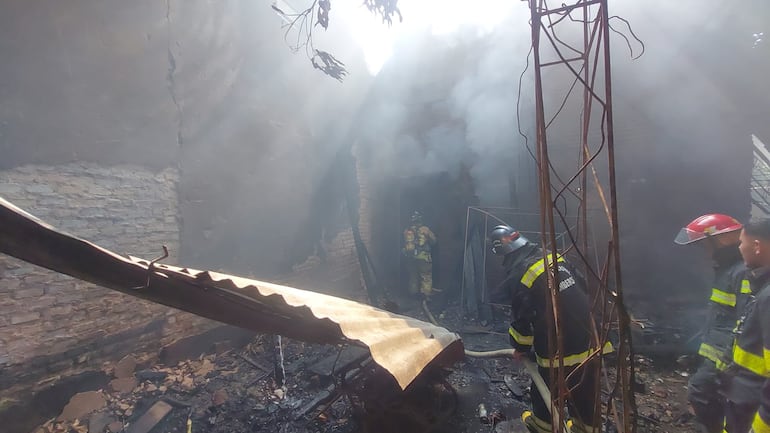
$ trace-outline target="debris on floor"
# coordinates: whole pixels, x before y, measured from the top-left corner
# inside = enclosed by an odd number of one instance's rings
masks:
[[[216,354],[208,354],[170,366],[161,365],[143,366],[128,357],[115,364],[112,373],[114,378],[105,389],[75,395],[59,416],[47,422],[32,433],[188,433],[238,433],[415,432],[477,433],[502,432],[526,433],[519,419],[521,412],[529,407],[529,377],[514,362],[504,359],[466,359],[450,368],[429,369],[403,392],[389,374],[372,361],[366,350],[353,345],[315,345],[282,338],[281,351],[283,359],[276,359],[275,340],[272,336],[259,336],[246,346]],[[640,432],[696,432],[686,402],[686,378],[683,371],[661,372],[650,358],[639,357],[637,364],[637,401],[640,418]],[[488,327],[487,334],[481,328],[463,336],[467,347],[480,350],[498,349],[507,346],[506,335]],[[450,329],[459,329],[461,320],[458,311],[449,308],[444,314],[443,325]],[[279,375],[286,375],[283,384],[278,382]]]

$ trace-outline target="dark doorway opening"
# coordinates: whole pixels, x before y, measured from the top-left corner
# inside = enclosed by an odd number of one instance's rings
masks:
[[[423,216],[423,222],[436,234],[437,242],[432,251],[433,261],[433,286],[441,290],[441,302],[450,299],[455,299],[459,293],[462,275],[463,244],[467,207],[475,202],[471,179],[468,175],[453,176],[448,173],[433,174],[390,179],[383,182],[380,197],[373,213],[374,229],[372,233],[373,248],[378,259],[381,279],[392,295],[402,297],[408,296],[408,277],[402,252],[404,229],[410,224],[412,212],[419,211]]]

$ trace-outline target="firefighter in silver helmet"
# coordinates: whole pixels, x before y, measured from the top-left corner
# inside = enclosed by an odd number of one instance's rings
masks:
[[[512,320],[509,330],[510,342],[518,356],[534,355],[540,374],[550,387],[551,370],[563,362],[567,388],[570,390],[567,399],[570,416],[571,430],[576,433],[599,433],[600,420],[595,418],[594,413],[598,391],[596,379],[601,365],[597,356],[590,356],[597,351],[592,346],[592,334],[589,300],[582,280],[563,256],[557,256],[557,264],[559,291],[559,321],[563,344],[563,355],[557,358],[550,353],[550,343],[556,341],[554,316],[549,311],[548,269],[540,246],[531,242],[512,227],[498,224],[489,234],[493,253],[503,257],[503,265],[507,273],[507,289],[512,297]],[[547,433],[552,431],[549,407],[551,403],[545,401],[533,385],[531,391],[532,410],[522,413],[522,421],[531,433]],[[611,351],[611,345],[606,344],[602,352]],[[548,261],[553,260],[549,252]]]

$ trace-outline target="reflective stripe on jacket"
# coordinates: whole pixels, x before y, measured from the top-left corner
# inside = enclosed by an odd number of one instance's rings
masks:
[[[763,287],[758,295],[748,303],[744,313],[744,317],[738,325],[736,330],[737,334],[733,347],[732,362],[758,376],[770,379],[770,317],[770,292]]]
[[[562,357],[563,366],[566,367],[577,365],[587,360],[593,353],[595,349],[590,349],[583,352]],[[545,368],[555,368],[559,366],[559,359],[553,360],[536,355],[537,364]],[[607,354],[612,353],[614,349],[610,341],[606,341],[602,349],[602,354]]]
[[[698,354],[715,363],[718,369],[723,370],[728,364],[734,337],[733,331],[738,320],[740,314],[747,302],[751,292],[749,282],[745,278],[746,269],[737,247],[729,246],[716,251],[714,255],[715,261],[714,278],[709,300],[709,314],[702,330],[702,343],[698,350]]]
[[[547,265],[539,246],[531,244],[505,256],[504,262],[513,299],[512,304],[512,320],[509,332],[511,345],[517,350],[527,351],[533,348],[539,365],[547,368],[558,363],[558,359],[553,361],[549,353],[549,331],[554,328],[547,323],[551,315],[548,308]],[[567,261],[562,256],[557,257],[559,289],[559,318],[563,343],[561,360],[566,367],[579,364],[596,352],[598,348],[591,348],[592,327],[589,300],[581,279],[575,275]],[[606,353],[612,350],[611,344],[606,344],[601,352]],[[548,262],[553,259],[548,255]],[[556,338],[551,333],[550,338]]]
[[[537,278],[543,274],[547,268],[545,259],[540,259],[528,268],[520,280],[521,283],[528,288],[531,288]],[[557,255],[557,262],[564,262],[565,260],[559,255]],[[552,259],[552,255],[548,254],[548,264],[550,264]]]
[[[751,297],[736,328],[736,338],[733,346],[732,361],[737,368],[729,368],[726,373],[730,376],[729,381],[737,382],[741,378],[755,382],[762,392],[752,392],[751,388],[747,388],[747,392],[754,395],[727,396],[729,399],[744,398],[749,401],[753,400],[759,402],[759,408],[753,419],[752,426],[754,432],[770,433],[770,379],[770,334],[770,274],[770,266],[752,271],[752,283],[755,295]]]
[[[404,230],[404,245],[403,252],[408,257],[430,262],[432,261],[431,247],[436,241],[435,234],[425,225],[413,225]]]

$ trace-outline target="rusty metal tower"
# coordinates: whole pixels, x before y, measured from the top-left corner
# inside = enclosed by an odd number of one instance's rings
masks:
[[[633,354],[629,329],[630,319],[624,304],[620,261],[613,125],[611,71],[609,39],[610,23],[606,0],[578,0],[564,1],[528,0],[531,15],[532,47],[534,62],[536,125],[536,159],[538,168],[543,249],[551,264],[548,275],[553,311],[557,311],[559,282],[555,271],[557,244],[554,227],[556,221],[576,212],[579,216],[577,229],[567,231],[573,245],[565,253],[575,258],[585,275],[594,304],[597,326],[593,332],[595,352],[591,355],[601,359],[601,348],[611,335],[616,335],[615,343],[616,361],[614,366],[606,365],[600,380],[610,396],[602,417],[615,423],[619,432],[632,433],[636,431],[636,408],[633,392],[634,377]],[[551,382],[552,408],[554,413],[563,413],[567,391],[565,383],[564,365],[556,370]],[[562,344],[558,316],[553,314],[556,339],[551,348],[553,354],[561,353]],[[589,219],[589,207],[602,209],[603,217]],[[566,426],[554,424],[554,431],[562,431]],[[597,394],[596,403],[603,401]]]

